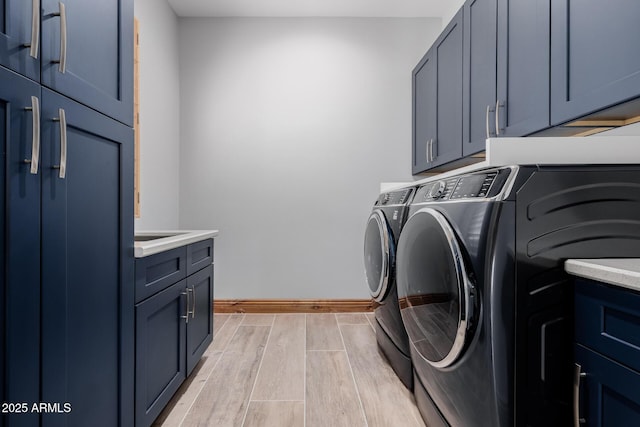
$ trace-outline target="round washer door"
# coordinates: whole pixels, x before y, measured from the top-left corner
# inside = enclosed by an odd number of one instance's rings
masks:
[[[397,250],[396,278],[402,318],[411,342],[416,351],[431,365],[438,368],[443,368],[451,365],[458,359],[470,338],[474,313],[475,289],[469,278],[465,267],[463,254],[453,229],[444,216],[436,210],[429,208],[423,208],[412,215],[406,223],[400,237]]]
[[[366,279],[371,295],[375,301],[380,302],[386,297],[389,285],[391,272],[395,254],[395,249],[393,245],[393,237],[382,210],[375,210],[370,216],[367,223],[364,242],[364,253],[365,275]]]

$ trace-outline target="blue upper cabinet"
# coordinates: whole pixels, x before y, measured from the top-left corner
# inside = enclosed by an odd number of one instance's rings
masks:
[[[550,14],[550,0],[532,0],[528,1],[498,0],[497,94],[495,123],[489,122],[495,136],[517,137],[527,135],[549,127],[549,110]]]
[[[564,0],[554,0],[552,4],[551,51],[551,124],[556,125],[587,115],[596,111],[640,96],[640,56],[637,43],[640,39],[640,26],[637,21],[640,16],[640,2],[633,0],[582,0],[578,1]]]
[[[40,80],[40,51],[39,47],[40,35],[40,17],[39,0],[5,0],[0,2],[0,64],[36,81]]]
[[[494,118],[496,103],[496,54],[497,32],[497,10],[496,0],[468,0],[464,6],[464,54],[463,95],[464,102],[463,111],[463,155],[467,156],[485,150],[485,140],[490,136],[495,136],[491,122]]]
[[[463,56],[463,10],[461,9],[455,16],[427,53],[413,70],[413,162],[412,173],[416,174],[460,158],[462,154],[462,78]]]
[[[41,80],[43,85],[63,94],[130,126],[133,124],[133,0],[90,1],[82,0],[42,0],[42,13]]]

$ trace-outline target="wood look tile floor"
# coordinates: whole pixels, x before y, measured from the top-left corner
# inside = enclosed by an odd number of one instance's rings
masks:
[[[372,313],[351,313],[343,314],[214,314],[214,340],[198,365],[154,423],[156,427],[198,426],[233,427],[314,427],[318,426],[425,427],[412,395],[402,384],[377,349]]]

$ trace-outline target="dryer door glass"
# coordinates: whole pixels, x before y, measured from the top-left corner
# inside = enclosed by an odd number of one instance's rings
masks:
[[[413,346],[427,362],[436,367],[445,367],[451,365],[460,355],[464,348],[467,338],[467,333],[470,328],[475,290],[467,275],[461,250],[453,230],[443,215],[431,208],[424,208],[414,214],[405,224],[398,245],[396,275],[402,318]]]
[[[372,297],[378,302],[385,298],[389,284],[391,263],[393,254],[392,246],[393,242],[392,236],[383,213],[379,210],[375,210],[369,218],[365,232],[364,249],[364,258],[366,278],[370,291]]]

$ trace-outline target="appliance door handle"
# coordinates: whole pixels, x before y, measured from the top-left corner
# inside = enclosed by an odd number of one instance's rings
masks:
[[[504,108],[505,104],[499,100],[496,101],[495,112],[495,124],[496,136],[500,136],[499,114],[500,108]]]
[[[23,44],[23,47],[30,47],[30,56],[35,59],[39,58],[38,57],[39,46],[40,32],[40,0],[32,0],[32,13],[31,34],[31,38],[30,43]]]
[[[35,96],[31,96],[31,107],[26,107],[25,110],[32,111],[32,146],[31,159],[25,159],[24,162],[31,164],[30,173],[36,175],[38,172],[40,145],[40,114],[39,99]]]
[[[67,23],[65,3],[59,2],[59,12],[51,15],[60,17],[60,59],[52,61],[55,63],[59,63],[59,72],[63,74],[66,72],[67,52]]]
[[[65,110],[59,107],[59,117],[55,118],[54,117],[54,121],[60,121],[60,164],[52,166],[55,169],[59,169],[59,179],[66,179],[67,155],[67,124]]]
[[[586,420],[584,418],[580,418],[580,410],[579,406],[580,396],[580,387],[581,379],[586,377],[587,373],[581,372],[581,365],[575,362],[574,367],[574,382],[573,405],[573,411],[574,427],[578,427],[582,424],[586,423]]]

